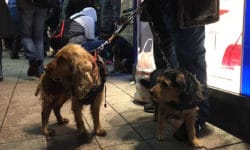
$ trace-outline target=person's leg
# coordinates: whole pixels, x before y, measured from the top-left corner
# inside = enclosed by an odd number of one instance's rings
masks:
[[[198,119],[196,124],[197,126],[198,132],[199,130],[199,126],[203,126],[205,123],[209,118],[209,97],[207,89],[207,80],[206,63],[205,56],[206,50],[204,46],[205,38],[205,28],[206,27],[202,26],[200,27],[196,27],[183,30],[179,29],[178,31],[177,29],[175,40],[176,50],[178,58],[180,64],[180,68],[182,68],[194,74],[201,83],[203,90],[204,101],[203,102],[199,104]]]
[[[43,65],[42,67],[43,59],[43,28],[46,15],[46,10],[44,9],[43,11],[35,13],[37,8],[29,8],[31,9],[24,10],[20,10],[21,26],[22,39],[21,41],[25,51],[24,52],[26,59],[28,59],[30,67],[29,66],[28,73],[27,71],[28,76],[39,76],[39,75],[43,70]]]
[[[111,0],[104,0],[101,6],[100,23],[100,38],[103,39],[107,39],[110,35],[112,31],[112,9]]]
[[[21,42],[20,35],[16,35],[18,36],[15,36],[13,40],[11,49],[10,54],[11,59],[19,59],[19,52],[21,48]]]
[[[121,4],[121,0],[113,0],[111,1],[112,9],[112,18],[113,16],[112,20],[113,22],[118,23],[119,23],[120,19]]]
[[[24,48],[25,52],[24,52],[26,59],[28,59],[29,63],[32,60],[38,59],[36,57],[36,48],[33,40],[32,37],[33,16],[35,11],[34,9],[29,9],[31,10],[20,10],[21,24],[21,29],[22,37],[21,42]]]
[[[47,15],[47,9],[36,9],[34,18],[33,31],[33,40],[35,45],[34,45],[36,49],[35,53],[36,59],[41,60],[42,60],[42,62],[39,67],[38,71],[38,75],[40,75],[42,74],[44,69],[43,65],[44,55],[44,40],[43,36],[45,24],[45,22]]]
[[[99,47],[100,45],[101,47],[101,43],[102,44],[106,41],[102,40],[91,40],[93,41],[88,41],[82,44],[82,45],[87,51],[91,51],[94,50],[94,49]]]

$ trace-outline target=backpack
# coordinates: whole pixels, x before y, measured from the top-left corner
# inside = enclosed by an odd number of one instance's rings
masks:
[[[44,8],[53,8],[59,5],[60,4],[60,0],[31,0],[33,4],[39,7]]]
[[[70,27],[72,23],[74,20],[75,19],[81,16],[85,16],[83,15],[78,15],[74,17],[70,19],[70,18],[65,19],[61,21],[61,23],[57,26],[55,30],[52,34],[50,38],[50,44],[52,48],[56,51],[60,49],[67,44],[72,37],[80,35],[84,35],[84,32],[72,33],[68,32],[70,31]]]

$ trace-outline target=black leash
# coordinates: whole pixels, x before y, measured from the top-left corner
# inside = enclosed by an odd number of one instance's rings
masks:
[[[129,24],[135,15],[138,14],[138,13],[141,9],[141,7],[138,7],[138,8],[133,11],[133,12],[123,24],[119,26],[117,30],[102,44],[98,47],[88,52],[96,52],[98,53],[104,49],[104,45],[105,46],[111,43],[115,37],[117,37]]]
[[[158,34],[159,36],[159,34],[155,28],[152,17],[151,17],[149,13],[146,4],[147,6],[146,2],[143,2],[142,8],[143,6],[143,11],[145,11],[146,17],[147,17],[149,21],[148,22],[152,32],[153,36],[153,37],[156,41],[155,44],[156,42],[157,46],[159,49],[162,55],[163,59],[166,63],[167,67],[166,65],[167,69],[170,69],[171,67],[171,66],[166,56],[165,57],[165,53],[164,53],[159,41],[160,41]]]

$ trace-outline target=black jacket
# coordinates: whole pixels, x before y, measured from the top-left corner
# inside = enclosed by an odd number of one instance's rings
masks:
[[[188,28],[192,27],[205,25],[208,24],[213,23],[219,20],[219,0],[144,0],[143,7],[143,12],[141,16],[141,17],[143,21],[147,21],[147,19],[149,19],[147,14],[145,12],[145,8],[151,17],[151,21],[155,22],[161,18],[162,13],[164,13],[168,16],[174,18],[175,18],[175,22],[178,27],[183,28]],[[158,17],[158,19],[156,18],[154,17]]]

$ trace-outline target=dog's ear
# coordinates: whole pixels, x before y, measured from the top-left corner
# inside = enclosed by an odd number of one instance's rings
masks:
[[[93,68],[93,67],[92,63],[86,60],[74,60],[72,63],[72,78],[73,94],[79,98],[81,99],[85,97],[86,93],[87,94],[91,87],[90,87],[93,83],[94,82],[92,76],[91,77],[91,72]]]

